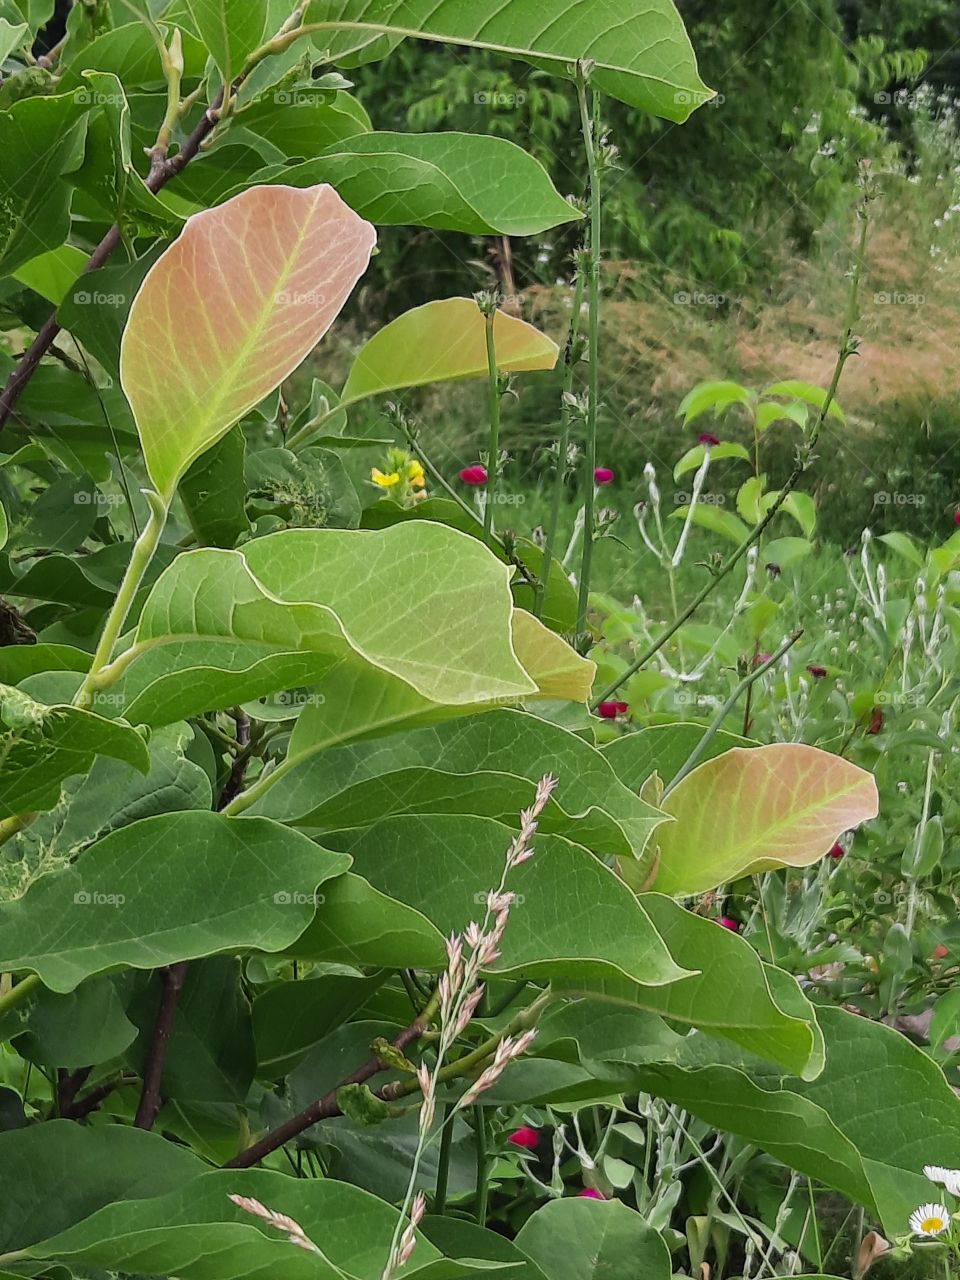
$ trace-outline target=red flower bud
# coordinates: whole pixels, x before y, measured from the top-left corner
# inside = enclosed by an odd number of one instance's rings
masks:
[[[595,469],[594,478],[597,485],[606,485],[612,483],[615,478],[615,474],[612,469],[605,467],[599,467]]]
[[[808,673],[815,679],[821,679],[827,676],[828,672],[826,668],[820,665],[809,665],[807,668]]]
[[[602,1192],[595,1188],[586,1187],[581,1190],[577,1193],[578,1198],[588,1198],[598,1200],[606,1200],[607,1198]]]
[[[954,514],[954,523],[960,527],[960,508]]]
[[[717,921],[721,926],[733,932],[738,933],[740,932],[740,924],[734,918],[727,916],[722,916]]]
[[[629,705],[625,702],[617,701],[610,701],[600,703],[598,710],[600,717],[611,720],[617,719],[618,715],[623,715],[627,713],[629,709]]]
[[[713,434],[705,432],[700,434],[698,438],[700,444],[709,447],[717,446],[721,443],[720,438]]]
[[[531,1126],[523,1126],[509,1135],[508,1141],[515,1146],[524,1149],[535,1149],[539,1142],[539,1132]]]
[[[460,471],[460,478],[465,484],[473,486],[481,486],[486,485],[488,478],[488,474],[486,468],[478,464],[467,467]]]
[[[845,851],[840,843],[836,842],[831,848],[828,855],[831,859],[839,861],[841,859],[845,856]]]

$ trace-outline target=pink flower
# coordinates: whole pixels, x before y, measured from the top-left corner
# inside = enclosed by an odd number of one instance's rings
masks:
[[[612,469],[605,467],[599,467],[595,469],[594,475],[595,481],[597,485],[606,485],[612,483],[615,478],[615,473]]]
[[[828,674],[827,669],[821,665],[814,664],[807,667],[808,672],[813,678],[818,679],[825,678]]]
[[[600,717],[605,719],[614,720],[620,715],[625,715],[629,709],[629,704],[621,701],[610,701],[600,703],[598,710]]]
[[[960,508],[954,514],[954,523],[960,527]]]
[[[586,1187],[580,1190],[577,1194],[577,1198],[587,1198],[597,1200],[606,1200],[607,1198],[602,1192],[595,1188]]]
[[[753,662],[754,669],[755,668],[762,666],[770,661],[772,656],[770,653],[760,652],[755,655]]]
[[[841,859],[845,856],[845,851],[840,843],[836,842],[829,851],[828,855],[831,859],[839,861]]]
[[[487,484],[488,476],[486,468],[481,465],[477,464],[462,469],[459,474],[462,481],[466,484],[472,486],[482,486]]]
[[[705,446],[710,447],[718,446],[721,442],[717,436],[711,433],[701,433],[698,438],[699,443]]]
[[[531,1126],[523,1126],[509,1135],[508,1141],[513,1145],[519,1148],[526,1149],[535,1149],[539,1142],[539,1132]]]
[[[740,930],[740,924],[733,918],[725,915],[719,918],[717,922],[723,927],[738,934]]]

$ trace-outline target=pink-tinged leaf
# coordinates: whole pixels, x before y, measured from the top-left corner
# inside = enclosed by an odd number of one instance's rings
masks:
[[[169,500],[186,468],[299,365],[333,323],[366,267],[377,238],[373,227],[350,209],[329,185],[300,189],[284,186],[257,186],[189,219],[177,241],[152,266],[133,302],[121,345],[120,378],[137,422],[149,475],[159,494]]]
[[[833,754],[802,744],[776,744],[752,749],[735,748],[697,767],[669,793],[660,808],[676,820],[659,827],[660,864],[655,889],[673,895],[701,893],[741,876],[784,866],[804,867],[825,856],[843,833],[877,816],[880,804],[873,775]]]

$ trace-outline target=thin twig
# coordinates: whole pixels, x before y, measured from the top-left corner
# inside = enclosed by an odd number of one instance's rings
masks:
[[[158,1014],[143,1076],[143,1089],[134,1122],[136,1127],[148,1130],[152,1128],[161,1106],[161,1084],[177,1005],[189,965],[184,960],[161,970],[162,992]]]

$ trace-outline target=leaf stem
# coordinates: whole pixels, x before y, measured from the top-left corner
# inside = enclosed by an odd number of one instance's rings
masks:
[[[584,468],[586,480],[583,539],[579,584],[577,632],[582,634],[586,629],[595,527],[595,474],[597,462],[596,441],[599,394],[599,336],[601,237],[601,199],[598,154],[599,95],[594,92],[592,121],[587,98],[587,83],[583,65],[578,63],[576,81],[582,133],[586,152],[590,198],[590,239],[588,289],[588,356],[589,362],[588,395]]]
[[[493,519],[499,473],[501,412],[500,380],[496,357],[495,324],[497,312],[495,295],[484,309],[485,319],[485,335],[488,371],[489,409],[489,428],[487,470],[483,516],[484,536],[488,545],[493,545],[494,537]]]
[[[40,977],[32,973],[0,995],[0,1016],[4,1015],[41,988],[41,982]]]

